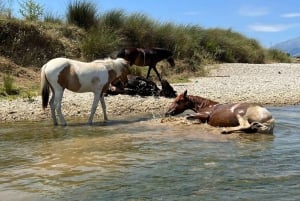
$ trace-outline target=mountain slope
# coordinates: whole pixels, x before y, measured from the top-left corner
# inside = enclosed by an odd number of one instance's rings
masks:
[[[278,49],[285,52],[290,54],[292,56],[300,56],[300,37],[296,37],[298,38],[291,39],[277,44],[271,47],[271,48],[276,49]]]

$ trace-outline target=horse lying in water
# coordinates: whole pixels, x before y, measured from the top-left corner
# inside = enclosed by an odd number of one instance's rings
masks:
[[[165,114],[167,116],[171,115],[172,116],[182,113],[186,110],[190,109],[197,113],[187,116],[187,119],[192,120],[196,119],[203,123],[207,123],[212,126],[217,127],[225,127],[222,132],[224,134],[230,133],[238,131],[243,131],[249,133],[268,133],[272,135],[275,121],[272,117],[272,114],[265,108],[257,104],[246,103],[226,104],[219,104],[218,102],[207,99],[197,96],[187,95],[187,90],[185,92],[177,96],[174,101],[170,106],[168,110]]]

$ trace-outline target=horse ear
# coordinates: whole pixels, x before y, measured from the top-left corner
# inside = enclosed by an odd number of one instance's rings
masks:
[[[185,90],[183,94],[185,98],[187,95],[187,90]]]

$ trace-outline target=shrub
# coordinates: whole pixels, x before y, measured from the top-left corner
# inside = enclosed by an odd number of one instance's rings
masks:
[[[15,95],[19,93],[19,90],[14,88],[14,81],[13,77],[9,74],[5,74],[3,77],[3,84],[4,92],[8,95]]]
[[[99,26],[102,27],[108,28],[112,29],[116,31],[120,30],[124,25],[126,19],[126,15],[125,15],[123,10],[113,10],[106,12],[99,17]]]
[[[175,47],[177,43],[175,36],[176,30],[176,25],[172,23],[168,23],[160,24],[162,23],[159,23],[155,24],[154,40],[154,42],[153,46],[159,47],[163,47],[170,50],[175,50]]]
[[[154,37],[155,22],[149,18],[145,15],[140,13],[134,13],[127,17],[124,23],[124,25],[121,31],[121,34],[122,32],[124,38],[126,38],[126,42],[125,46],[147,47],[149,47],[153,46],[154,42]]]
[[[247,38],[240,34],[241,33],[234,32],[230,29],[226,30],[218,29],[209,29],[205,31],[200,43],[201,47],[202,46],[219,61],[233,63],[231,62],[252,63],[264,63],[264,53],[263,49],[256,40]]]
[[[74,2],[70,2],[67,9],[67,21],[69,24],[73,24],[79,27],[86,29],[86,30],[96,26],[97,24],[97,14],[96,5],[93,3],[86,0],[75,0]]]
[[[283,63],[290,63],[291,61],[290,55],[277,49],[270,49],[266,51],[267,59],[271,61],[275,61]]]
[[[45,14],[44,17],[44,22],[53,23],[59,24],[63,24],[63,20],[58,16],[55,16],[53,13],[49,12]]]
[[[111,53],[117,50],[120,45],[121,41],[121,38],[111,29],[104,28],[100,28],[96,29],[96,28],[89,31],[86,36],[83,40],[81,44],[82,53],[87,59],[92,60],[106,57],[111,56]]]

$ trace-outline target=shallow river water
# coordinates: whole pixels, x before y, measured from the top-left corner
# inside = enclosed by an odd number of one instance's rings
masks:
[[[204,125],[186,125],[179,123],[162,123],[149,117],[135,117],[114,119],[106,123],[99,122],[92,126],[85,125],[83,120],[74,121],[67,127],[53,126],[51,121],[33,122],[23,122],[0,124],[0,200],[148,200],[300,200],[300,106],[291,107],[275,107],[269,108],[276,120],[274,135],[251,135],[243,134],[231,136],[227,135],[222,135]]]

